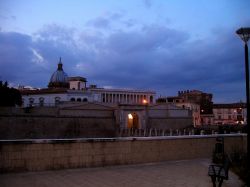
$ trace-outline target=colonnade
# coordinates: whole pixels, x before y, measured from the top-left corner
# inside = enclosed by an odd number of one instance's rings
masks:
[[[102,93],[102,102],[107,103],[139,103],[143,103],[143,100],[146,100],[147,103],[153,103],[153,95],[142,93],[144,94],[136,93],[117,93]]]

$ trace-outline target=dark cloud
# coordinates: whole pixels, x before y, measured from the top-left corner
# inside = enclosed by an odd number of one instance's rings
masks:
[[[110,20],[106,18],[102,17],[98,17],[98,18],[88,21],[86,25],[88,26],[92,26],[96,28],[109,28],[110,24]]]
[[[30,37],[27,35],[22,34],[13,32],[10,33],[6,32],[1,32],[0,35],[0,57],[1,55],[0,69],[1,71],[0,76],[2,80],[14,81],[20,79],[20,80],[24,80],[20,75],[19,71],[27,72],[32,66],[32,64],[30,60],[32,55],[32,51],[30,50],[29,46],[31,46],[32,41]]]
[[[100,86],[107,86],[156,90],[158,94],[165,95],[175,95],[178,90],[187,89],[198,89],[214,94],[215,101],[228,102],[238,101],[245,98],[244,89],[244,53],[242,44],[232,30],[225,30],[221,29],[213,32],[214,39],[210,40],[200,40],[195,41],[190,38],[189,34],[184,32],[157,25],[151,25],[145,26],[138,30],[124,32],[118,30],[109,35],[102,34],[101,32],[89,32],[86,30],[78,34],[73,28],[69,28],[53,24],[43,28],[35,34],[35,37],[18,33],[8,33],[0,32],[0,53],[1,57],[0,68],[1,79],[8,80],[17,84],[26,84],[36,86],[46,86],[50,76],[56,68],[59,56],[62,56],[65,71],[71,76],[83,76],[88,78],[88,82],[97,84]]]

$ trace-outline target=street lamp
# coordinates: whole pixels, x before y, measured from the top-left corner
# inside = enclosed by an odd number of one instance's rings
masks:
[[[237,33],[244,42],[245,44],[245,68],[246,86],[246,96],[247,118],[246,123],[247,121],[247,167],[249,170],[250,166],[250,159],[249,161],[250,153],[249,155],[250,147],[250,111],[250,103],[249,86],[249,69],[248,52],[248,47],[247,43],[250,37],[250,27],[246,28],[241,28],[236,31],[236,35]],[[249,184],[249,174],[248,172],[247,180],[248,186]]]

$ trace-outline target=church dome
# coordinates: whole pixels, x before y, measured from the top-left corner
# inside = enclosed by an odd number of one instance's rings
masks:
[[[69,87],[68,78],[67,74],[64,72],[62,67],[63,65],[61,61],[61,57],[59,62],[57,70],[53,73],[50,79],[50,81],[48,87],[51,88],[67,88]]]

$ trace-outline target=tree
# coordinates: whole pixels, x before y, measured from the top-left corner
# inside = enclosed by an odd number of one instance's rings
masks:
[[[18,105],[18,106],[22,105],[22,101],[21,92],[20,94],[19,90],[13,88],[9,88],[8,86],[8,82],[6,80],[3,84],[3,81],[0,81],[0,106],[13,106]]]
[[[157,103],[166,103],[167,101],[167,99],[165,98],[161,98],[161,97],[157,99],[156,102]]]

